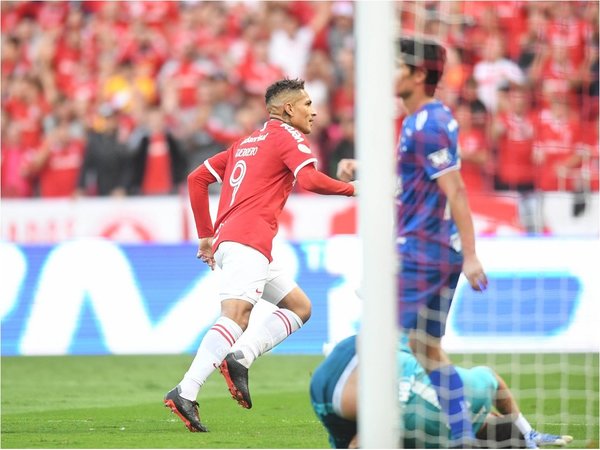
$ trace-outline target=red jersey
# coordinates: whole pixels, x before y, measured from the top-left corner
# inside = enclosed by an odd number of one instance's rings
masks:
[[[541,155],[542,161],[539,167],[539,172],[536,178],[536,186],[540,189],[546,191],[555,191],[568,189],[572,189],[571,183],[567,180],[560,180],[556,172],[556,166],[569,159],[575,152],[575,146],[577,138],[579,135],[579,126],[575,120],[568,118],[560,118],[553,116],[550,110],[543,110],[540,114],[537,126],[537,133],[535,145],[535,151]]]
[[[77,185],[78,178],[84,155],[84,143],[79,140],[71,140],[70,142],[61,145],[57,144],[51,145],[49,158],[44,168],[40,174],[40,195],[45,198],[56,197],[69,197],[75,192]]]
[[[458,137],[458,142],[462,159],[461,160],[461,175],[466,186],[469,192],[480,192],[486,190],[486,186],[483,169],[481,165],[468,160],[468,157],[480,154],[487,156],[487,148],[485,136],[482,130],[474,128],[468,130],[461,130]]]
[[[142,183],[142,192],[146,195],[153,195],[168,194],[171,190],[172,186],[171,167],[171,160],[167,140],[165,134],[155,134],[150,137],[144,175]]]
[[[505,130],[498,143],[497,172],[498,178],[504,183],[513,186],[524,184],[533,183],[534,179],[534,174],[533,149],[535,130],[533,117],[530,115],[524,116],[520,116],[510,113],[500,113],[499,118]]]
[[[263,127],[244,139],[240,140],[224,151],[208,159],[204,164],[222,186],[217,217],[215,224],[214,249],[218,249],[219,242],[232,241],[247,245],[261,252],[271,261],[272,241],[278,230],[278,218],[292,190],[296,176],[300,169],[317,161],[310,148],[306,137],[299,131],[287,124],[272,118]],[[203,233],[199,230],[200,237],[207,237]]]

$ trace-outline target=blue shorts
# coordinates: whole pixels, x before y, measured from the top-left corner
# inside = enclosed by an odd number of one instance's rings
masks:
[[[399,325],[404,329],[424,329],[429,336],[442,337],[445,333],[446,322],[455,289],[462,270],[462,259],[459,254],[454,252],[457,256],[455,260],[442,265],[431,265],[421,264],[408,259],[402,259],[402,269],[397,278],[399,318]]]
[[[352,336],[338,343],[333,351],[315,371],[311,379],[310,388],[311,403],[317,416],[328,432],[331,448],[348,448],[349,443],[357,433],[357,422],[338,417],[333,408],[333,395],[335,387],[342,374],[356,353],[356,336]]]

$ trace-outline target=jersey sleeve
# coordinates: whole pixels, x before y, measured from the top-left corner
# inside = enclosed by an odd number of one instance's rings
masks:
[[[296,178],[300,169],[308,165],[317,163],[317,158],[313,155],[306,137],[299,131],[292,127],[286,124],[282,124],[282,129],[280,135],[280,145],[281,157],[284,163],[294,175]]]
[[[230,149],[227,149],[205,160],[204,165],[208,170],[215,178],[217,182],[221,184],[223,180],[226,168]]]
[[[421,160],[426,172],[430,179],[435,179],[447,172],[460,169],[460,158],[458,153],[457,138],[457,127],[456,122],[453,118],[448,124],[438,123],[429,123],[421,130],[415,133],[414,138],[418,156]]]
[[[208,237],[212,237],[214,233],[213,225],[209,209],[209,199],[208,186],[216,181],[222,183],[223,176],[226,167],[228,156],[228,152],[224,151],[208,159],[194,170],[188,177],[188,192],[196,226],[197,232],[199,238]]]

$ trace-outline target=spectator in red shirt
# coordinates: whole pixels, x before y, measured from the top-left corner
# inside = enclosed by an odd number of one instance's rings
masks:
[[[20,140],[20,133],[18,127],[13,124],[3,112],[2,117],[1,162],[1,171],[0,175],[1,189],[1,196],[8,198],[20,198],[31,197],[33,194],[33,184],[30,176],[30,169],[33,151],[23,146]]]
[[[507,110],[501,112],[494,118],[491,129],[492,138],[496,148],[495,189],[500,190],[515,190],[521,192],[528,192],[533,190],[534,186],[535,168],[533,160],[533,147],[535,135],[535,121],[534,114],[530,112],[530,106],[531,98],[526,89],[516,86],[512,86],[508,95]]]
[[[45,138],[39,151],[34,157],[33,166],[33,173],[39,177],[40,196],[44,198],[63,197],[69,197],[75,194],[78,179],[83,159],[84,147],[84,142],[71,134],[69,120],[61,119],[56,126]]]
[[[27,76],[22,78],[16,78],[10,85],[8,90],[9,96],[3,104],[4,109],[8,114],[8,118],[20,129],[20,139],[23,146],[30,148],[37,148],[41,142],[43,132],[42,125],[44,118],[48,111],[48,106],[43,95],[42,85],[38,77]]]
[[[132,178],[128,193],[147,195],[163,195],[175,193],[187,176],[187,166],[183,151],[179,143],[167,128],[163,112],[159,107],[153,107],[147,114],[147,123],[144,135],[133,156],[132,165]]]
[[[582,19],[578,17],[575,8],[575,2],[563,1],[559,2],[550,2],[546,5],[552,19],[548,25],[547,34],[547,41],[550,46],[559,45],[567,46],[567,53],[573,65],[577,67],[583,62],[587,39],[589,32],[588,24]]]
[[[569,107],[568,100],[560,91],[546,90],[546,97],[549,107],[541,110],[537,118],[537,130],[534,148],[534,160],[537,166],[535,181],[537,188],[544,191],[574,190],[573,182],[566,177],[566,170],[572,161],[580,130],[577,119]]]
[[[245,58],[237,68],[237,76],[243,89],[247,92],[253,95],[261,95],[273,81],[283,77],[283,73],[279,67],[269,62],[268,50],[269,42],[264,39],[259,39],[253,43],[252,48],[248,49]]]
[[[582,82],[583,68],[575,66],[568,53],[568,47],[561,43],[557,43],[550,46],[544,45],[541,52],[538,53],[529,73],[530,80],[534,86],[538,87],[538,92],[541,96],[545,90],[553,91],[568,98],[571,105],[574,107],[578,104],[578,99],[575,93],[580,87]],[[549,106],[542,97],[537,99],[545,106]]]
[[[159,81],[161,90],[163,94],[167,91],[172,91],[174,94],[176,105],[175,109],[181,109],[188,110],[194,108],[200,104],[200,99],[198,93],[198,85],[202,80],[206,79],[209,74],[215,70],[214,64],[203,57],[199,57],[197,50],[193,43],[189,42],[184,45],[162,68],[159,74]]]
[[[461,175],[469,193],[474,193],[486,191],[489,189],[487,181],[488,177],[487,169],[490,157],[485,135],[482,129],[473,126],[472,119],[472,114],[468,105],[463,104],[456,107],[455,115],[460,127],[460,131],[458,140],[461,162]]]

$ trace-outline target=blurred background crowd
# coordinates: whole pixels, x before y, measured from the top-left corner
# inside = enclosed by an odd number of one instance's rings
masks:
[[[285,76],[304,78],[318,114],[310,140],[321,170],[333,176],[338,159],[354,156],[355,82],[354,3],[345,1],[321,2],[291,1],[126,1],[1,1],[1,138],[1,196],[14,198],[127,195],[163,195],[185,190],[186,175],[197,165],[262,124],[266,118],[263,93],[270,83]],[[471,192],[517,191],[521,192],[598,190],[598,2],[480,1],[404,1],[396,3],[399,32],[433,35],[448,47],[448,61],[438,96],[452,108],[461,127],[460,142],[464,177]],[[404,113],[398,104],[398,124]]]

